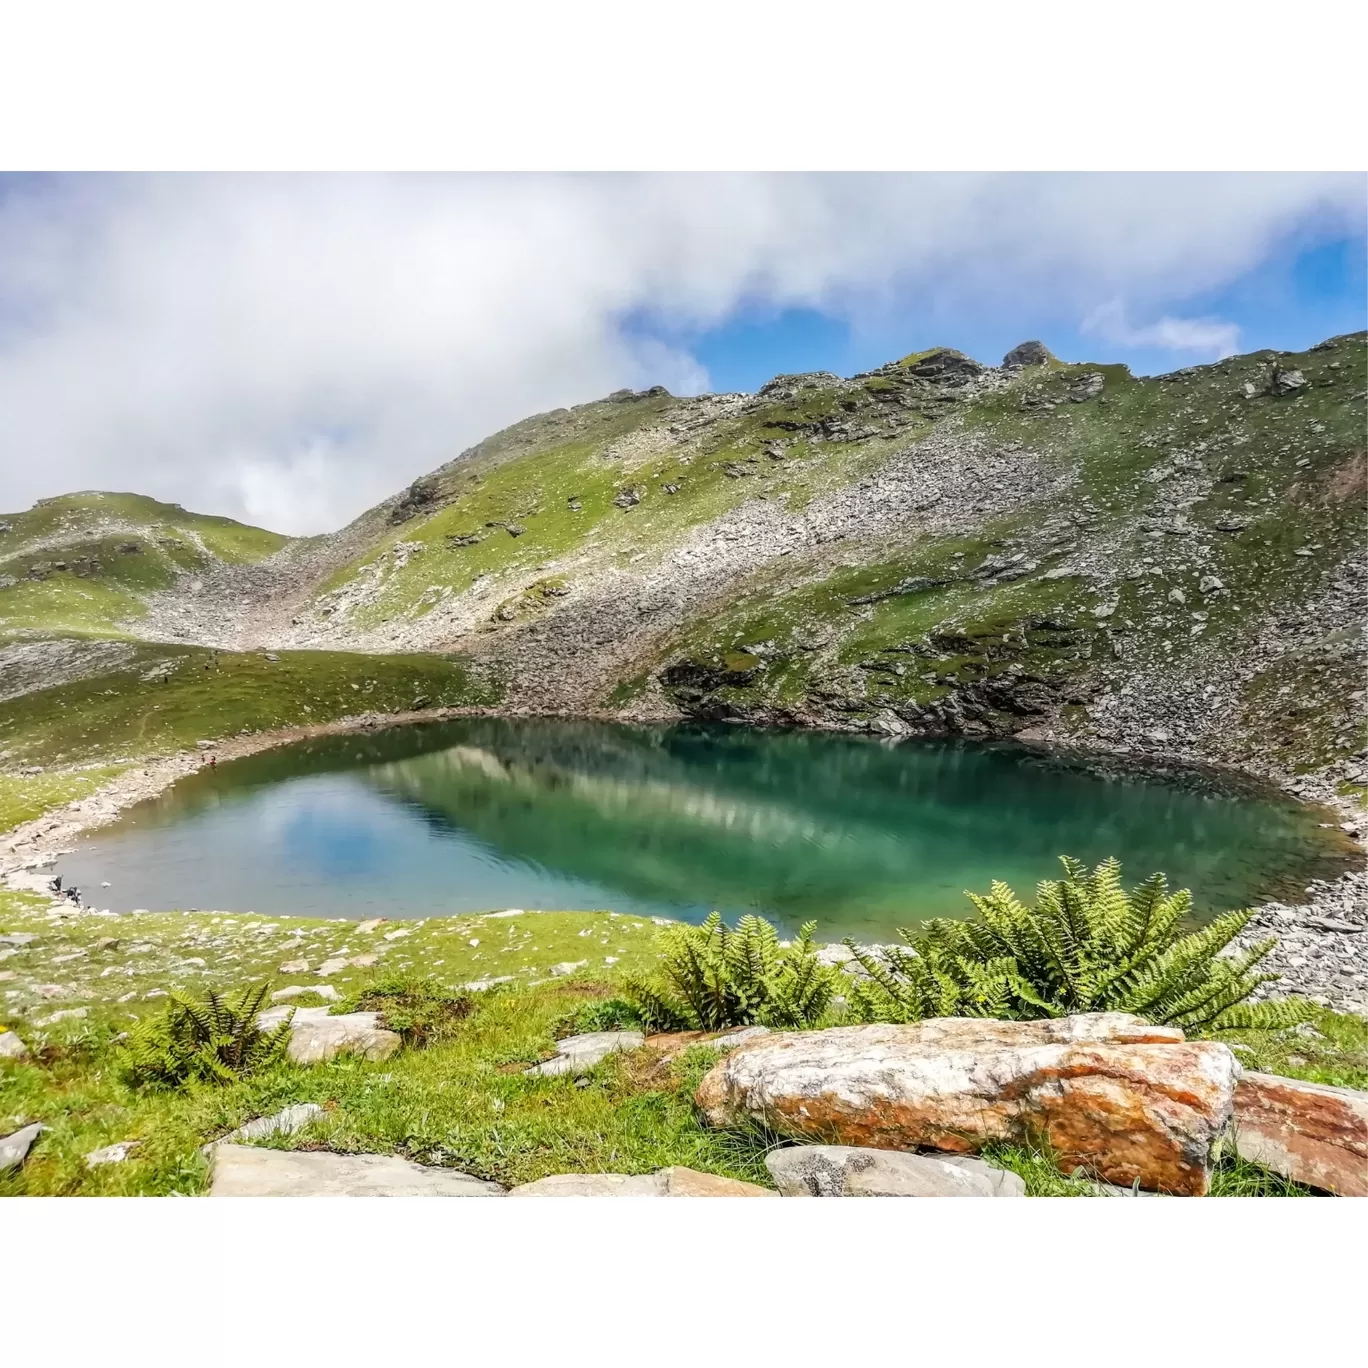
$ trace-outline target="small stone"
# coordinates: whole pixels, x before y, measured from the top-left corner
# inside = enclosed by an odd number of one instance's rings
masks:
[[[106,1164],[125,1162],[134,1148],[141,1144],[141,1140],[130,1140],[115,1143],[88,1153],[85,1157],[87,1167],[95,1167]]]
[[[374,918],[359,923],[356,929],[360,933],[365,934],[369,934],[373,932],[382,924],[385,919],[381,918]]]
[[[1351,934],[1359,934],[1368,929],[1364,924],[1349,922],[1337,919],[1317,916],[1307,916],[1302,924],[1318,931]]]
[[[1214,575],[1204,575],[1199,582],[1199,589],[1201,593],[1206,594],[1221,590],[1225,587],[1223,581],[1218,577]]]
[[[329,983],[309,986],[299,985],[293,985],[274,991],[271,995],[271,1000],[277,1002],[285,1002],[310,993],[316,994],[330,1001],[339,1000],[340,995],[337,989]]]
[[[216,1143],[222,1144],[260,1140],[278,1134],[294,1134],[323,1113],[323,1107],[314,1103],[303,1103],[290,1106],[271,1116],[255,1119],[235,1129]]]
[[[551,966],[548,971],[551,976],[567,976],[588,965],[586,960],[571,962],[562,962]]]
[[[348,962],[351,966],[361,968],[373,967],[379,961],[379,955],[375,953],[367,953],[359,956],[352,957]]]
[[[19,1167],[24,1161],[37,1138],[47,1127],[40,1123],[33,1123],[0,1139],[0,1172]]]
[[[34,1025],[44,1027],[69,1019],[82,1019],[87,1016],[88,1008],[84,1007],[80,1007],[57,1011],[44,1018],[35,1020]]]
[[[307,973],[309,969],[309,962],[305,959],[297,959],[282,963],[279,967],[279,971],[284,974]]]
[[[317,972],[320,976],[328,976],[339,972],[348,967],[349,961],[344,957],[334,957],[326,960],[321,964]]]
[[[0,1059],[8,1059],[13,1060],[25,1058],[28,1054],[27,1047],[21,1038],[12,1031],[0,1031]]]
[[[646,1039],[640,1031],[606,1031],[571,1037],[558,1041],[558,1056],[527,1069],[525,1073],[536,1076],[557,1076],[569,1073],[579,1074],[586,1072],[610,1054],[633,1050],[643,1045]]]

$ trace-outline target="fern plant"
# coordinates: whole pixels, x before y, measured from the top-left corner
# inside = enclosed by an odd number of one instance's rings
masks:
[[[1006,884],[994,881],[988,896],[969,894],[979,916],[970,922],[939,919],[927,922],[918,932],[899,931],[906,945],[871,954],[846,941],[868,979],[855,982],[848,995],[853,1015],[865,1020],[914,1021],[938,1015],[1038,1019],[1101,1011],[1126,1011],[1156,1024],[1176,1025],[1190,1032],[1281,1028],[1305,1019],[1313,1008],[1304,1001],[1249,1002],[1253,990],[1279,976],[1255,968],[1277,942],[1272,937],[1234,955],[1221,955],[1249,921],[1250,911],[1229,912],[1194,932],[1181,929],[1192,908],[1190,891],[1168,892],[1166,877],[1158,872],[1128,893],[1122,888],[1120,862],[1109,858],[1090,872],[1080,861],[1062,856],[1065,878],[1040,883],[1035,907],[1024,906]]]
[[[744,916],[734,930],[726,927],[715,911],[699,926],[673,926],[662,932],[660,969],[652,981],[628,980],[626,994],[646,1027],[655,1030],[715,1030],[755,1024],[794,1029],[818,1025],[832,1003],[838,981],[837,970],[819,961],[812,935],[816,923],[807,923],[791,945],[781,946],[775,928],[761,917]]]
[[[245,987],[232,1000],[210,989],[201,1003],[173,994],[164,1013],[136,1022],[124,1043],[122,1064],[125,1077],[133,1086],[174,1089],[193,1081],[221,1084],[233,1083],[283,1060],[291,1033],[291,1012],[276,1030],[261,1030],[256,1019],[266,1000],[269,984]]]

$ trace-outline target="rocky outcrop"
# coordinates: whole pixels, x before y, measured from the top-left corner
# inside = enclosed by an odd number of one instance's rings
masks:
[[[741,1045],[704,1077],[696,1098],[710,1124],[724,1126],[754,1119],[791,1138],[869,1148],[973,1153],[991,1141],[1048,1141],[1065,1173],[1081,1166],[1105,1181],[1197,1196],[1208,1189],[1213,1146],[1231,1117],[1238,1066],[1228,1047],[1214,1042],[1187,1042],[1179,1029],[1151,1026],[1123,1013],[1100,1013],[1034,1023],[940,1018],[909,1026],[873,1025],[799,1033],[778,1033]]]
[[[1259,1073],[1245,1073],[1235,1092],[1233,1128],[1236,1150],[1243,1159],[1262,1165],[1296,1182],[1342,1196],[1368,1196],[1368,1093]]]
[[[366,1154],[352,1155],[317,1152],[291,1152],[220,1143],[212,1151],[213,1174],[210,1197],[486,1197],[502,1195],[504,1190],[498,1185],[450,1169],[423,1166],[396,1156]]]
[[[644,1175],[606,1174],[563,1174],[553,1175],[513,1189],[507,1195],[515,1197],[773,1197],[778,1194],[760,1186],[679,1166],[674,1166]]]
[[[984,1162],[970,1158],[945,1158],[879,1149],[816,1145],[777,1149],[768,1154],[765,1162],[782,1196],[794,1197],[968,1197],[1025,1196],[1025,1185],[1019,1176],[992,1168]]]
[[[377,1012],[360,1012],[330,1016],[328,1007],[298,1008],[283,1006],[262,1011],[257,1017],[261,1029],[275,1029],[293,1012],[291,1036],[287,1052],[290,1059],[301,1064],[323,1062],[344,1053],[357,1055],[369,1060],[383,1060],[394,1054],[401,1045],[400,1035],[379,1026]]]
[[[1042,342],[1031,340],[1022,343],[1007,352],[1002,361],[1002,368],[1007,369],[1046,364],[1053,359],[1052,355]]]

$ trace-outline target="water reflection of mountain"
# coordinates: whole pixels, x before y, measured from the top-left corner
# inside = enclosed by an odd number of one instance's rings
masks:
[[[322,738],[199,772],[124,819],[147,851],[165,850],[150,840],[158,827],[193,828],[196,843],[223,842],[268,810],[337,866],[339,844],[349,845],[349,867],[383,871],[389,886],[418,906],[430,905],[437,889],[485,886],[533,905],[581,905],[586,894],[687,916],[715,905],[731,913],[757,907],[791,925],[814,916],[828,935],[880,933],[922,914],[967,912],[963,891],[1002,877],[1022,891],[1055,872],[1054,856],[1065,851],[1092,861],[1116,852],[1135,878],[1161,867],[1209,908],[1236,905],[1345,867],[1333,833],[1316,830],[1314,813],[1263,793],[1214,789],[1203,775],[1156,776],[1128,769],[1107,773],[1064,753],[951,742],[884,744],[870,738],[698,726],[635,727],[552,719],[468,719],[369,734]],[[360,819],[372,829],[365,858],[354,830]],[[305,878],[296,864],[283,875],[257,871],[264,880]],[[438,840],[408,842],[417,820]],[[482,886],[470,862],[502,876]],[[247,896],[267,901],[266,887]]]
[[[1124,776],[1110,778],[1022,749],[945,744],[886,746],[861,738],[684,727],[643,729],[547,720],[482,720],[459,724],[460,740],[444,750],[381,764],[364,772],[365,780],[421,809],[429,821],[468,829],[509,859],[616,888],[645,901],[767,910],[793,920],[894,915],[915,904],[964,909],[959,889],[985,886],[989,876],[1035,879],[1064,850],[1091,860],[1119,852],[1137,876],[1161,865],[1210,906],[1233,906],[1295,865],[1304,876],[1309,822],[1295,807]]]

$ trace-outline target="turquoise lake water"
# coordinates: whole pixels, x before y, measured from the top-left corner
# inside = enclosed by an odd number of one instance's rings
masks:
[[[333,917],[417,917],[496,909],[601,908],[698,920],[715,907],[731,918],[757,910],[790,929],[816,918],[819,939],[883,939],[927,916],[969,914],[965,892],[1002,878],[1024,896],[1058,871],[1057,855],[1122,858],[1128,882],[1161,868],[1207,912],[1298,892],[1312,877],[1331,877],[1349,865],[1341,835],[1317,826],[1325,815],[1263,791],[1234,790],[1205,776],[1100,770],[1069,756],[1019,746],[947,741],[883,742],[863,737],[699,726],[639,727],[544,719],[475,719],[305,742],[199,772],[90,837],[57,867],[92,905],[116,910],[190,908]]]

